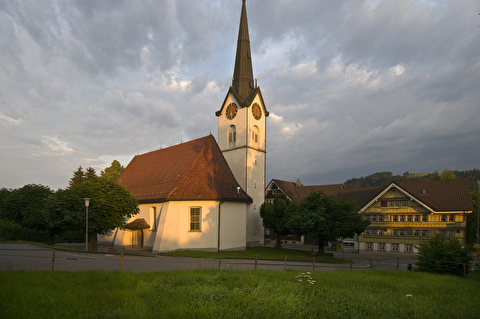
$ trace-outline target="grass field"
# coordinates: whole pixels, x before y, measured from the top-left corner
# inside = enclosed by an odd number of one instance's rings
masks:
[[[0,318],[278,318],[470,318],[480,318],[478,307],[480,299],[480,277],[461,278],[402,271],[340,271],[303,273],[292,271],[242,271],[196,270],[149,273],[91,271],[83,272],[50,272],[10,271],[0,272]]]
[[[195,258],[231,258],[254,259],[256,255],[258,259],[269,260],[285,260],[285,255],[289,261],[306,261],[311,262],[313,259],[312,255],[310,251],[284,249],[280,249],[261,247],[256,247],[254,248],[248,248],[243,251],[204,252],[200,251],[180,251],[168,253],[163,253],[160,255],[177,256]],[[336,263],[343,263],[348,261],[333,258],[333,253],[325,253],[315,257],[315,262]]]

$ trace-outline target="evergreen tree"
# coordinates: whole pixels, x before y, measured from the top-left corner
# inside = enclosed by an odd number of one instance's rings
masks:
[[[98,177],[94,168],[90,166],[91,167],[88,167],[86,171],[84,176],[84,180],[85,182],[89,182],[94,180]]]
[[[72,188],[81,184],[85,181],[85,174],[82,167],[80,165],[79,167],[75,172],[74,170],[73,177],[70,179],[69,184],[69,188]]]

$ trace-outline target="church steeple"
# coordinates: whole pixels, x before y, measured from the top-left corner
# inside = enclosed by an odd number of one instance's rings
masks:
[[[243,101],[248,98],[254,89],[254,82],[252,66],[250,46],[245,0],[243,0],[238,37],[236,57],[234,70],[232,86],[238,95]]]

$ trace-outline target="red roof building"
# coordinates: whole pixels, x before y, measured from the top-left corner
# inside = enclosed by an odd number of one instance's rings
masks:
[[[120,184],[130,190],[140,203],[158,203],[168,201],[201,200],[212,200],[229,201],[252,202],[251,197],[240,187],[221,152],[213,136],[208,136],[166,148],[135,156],[117,180]]]

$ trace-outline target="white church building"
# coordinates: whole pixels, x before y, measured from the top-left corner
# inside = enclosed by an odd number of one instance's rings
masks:
[[[113,243],[113,247],[136,247],[150,249],[154,252],[167,252],[181,250],[203,250],[208,251],[241,250],[264,243],[264,231],[259,212],[260,206],[264,200],[266,160],[266,118],[269,114],[265,106],[260,89],[256,85],[253,75],[245,0],[243,0],[237,46],[236,58],[232,83],[220,108],[215,114],[218,118],[218,142],[210,135],[185,143],[135,156],[117,180],[118,183],[130,190],[139,202],[139,213],[128,221],[124,229],[115,229],[110,236],[99,237],[99,242]]]

